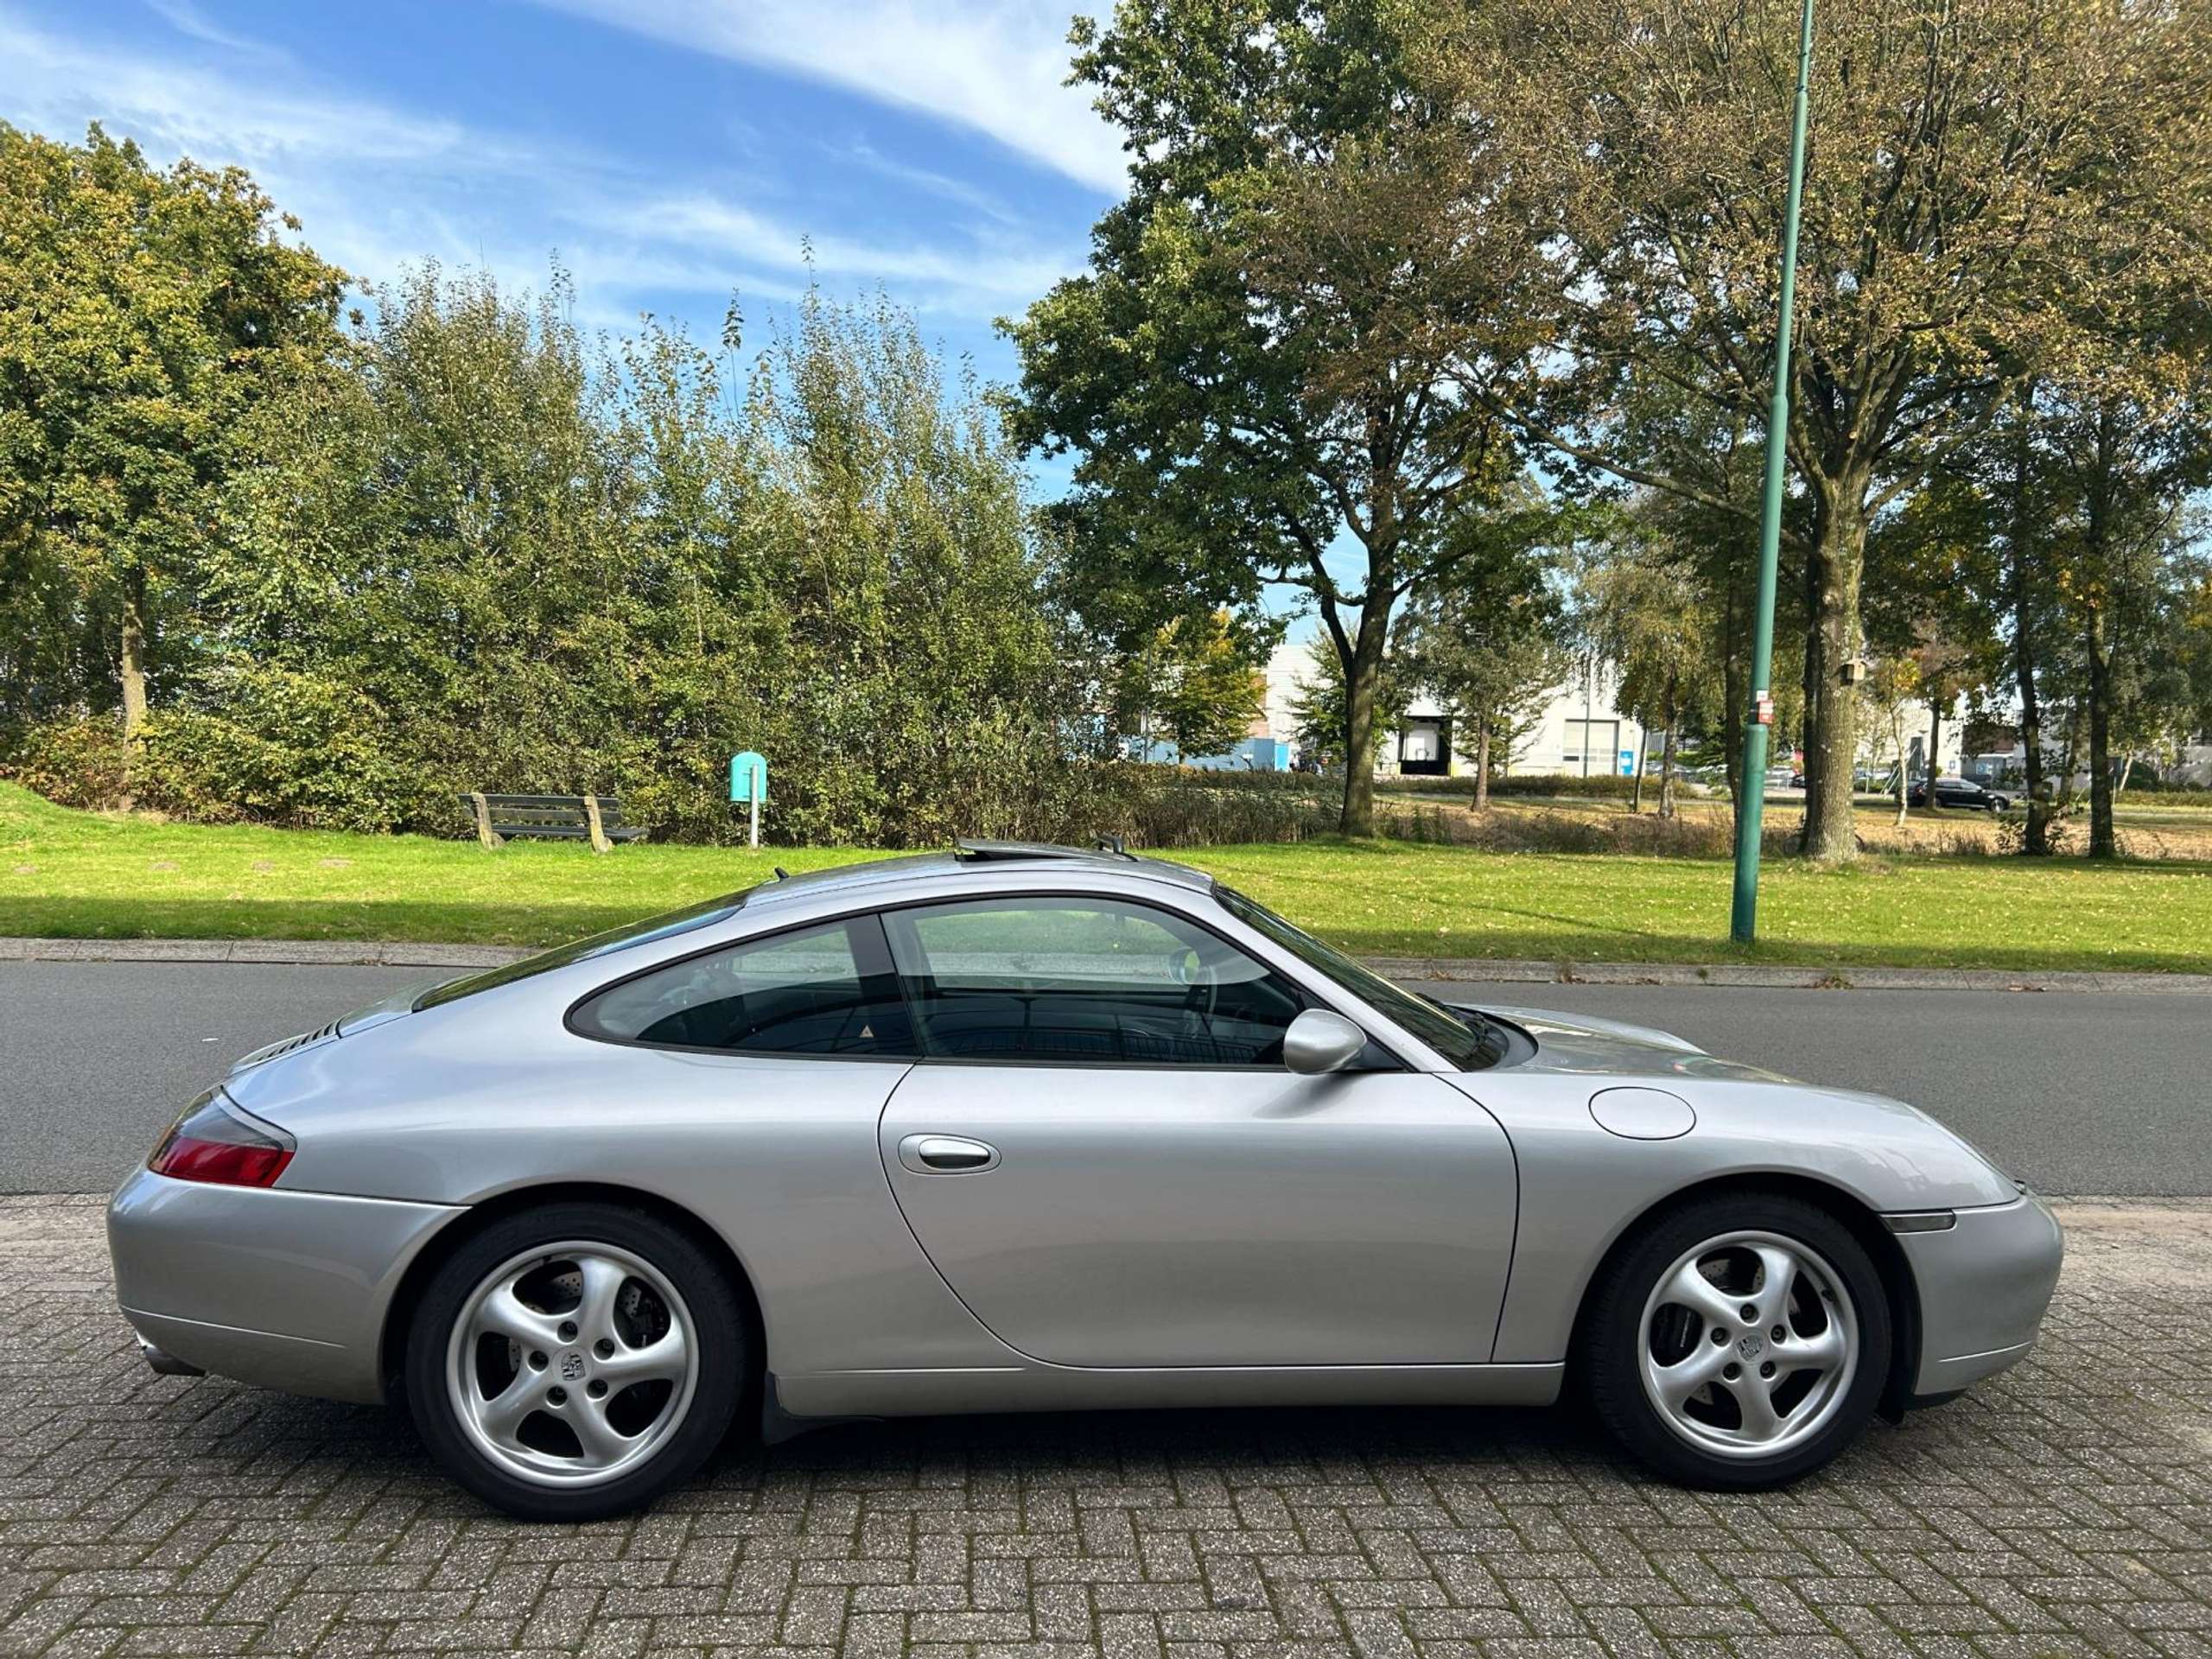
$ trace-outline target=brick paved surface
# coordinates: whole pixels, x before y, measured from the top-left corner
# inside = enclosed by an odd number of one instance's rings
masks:
[[[833,1429],[760,1455],[734,1452],[650,1516],[581,1528],[525,1528],[488,1513],[440,1480],[405,1427],[379,1413],[145,1373],[111,1303],[96,1201],[0,1200],[0,1264],[9,1318],[0,1338],[0,1654],[349,1654],[465,1651],[961,1653],[1215,1659],[1348,1653],[1377,1656],[1746,1654],[2212,1656],[2212,1205],[2073,1206],[2071,1255],[2043,1346],[2031,1362],[1950,1407],[1874,1433],[1833,1470],[1779,1497],[1720,1497],[1675,1491],[1628,1471],[1562,1414],[1454,1411],[1200,1413],[933,1421]]]

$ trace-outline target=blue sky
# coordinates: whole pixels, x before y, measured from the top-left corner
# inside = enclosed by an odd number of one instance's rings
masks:
[[[756,340],[766,314],[804,287],[803,240],[826,288],[844,296],[880,285],[914,310],[949,353],[971,353],[986,376],[1010,378],[1014,359],[990,326],[1082,264],[1089,225],[1120,191],[1117,140],[1065,79],[1070,1],[909,0],[396,0],[371,8],[234,0],[0,0],[0,117],[55,137],[77,137],[95,118],[162,159],[245,164],[326,257],[373,283],[423,257],[487,267],[506,285],[540,286],[555,253],[576,277],[580,322],[622,330],[647,310],[713,340],[735,289]]]
[[[246,166],[320,253],[369,283],[387,282],[414,261],[487,268],[511,290],[541,288],[555,257],[575,276],[579,323],[620,333],[649,312],[713,343],[734,289],[753,346],[806,283],[805,246],[824,289],[841,297],[882,289],[917,314],[929,338],[993,380],[1015,377],[1014,355],[991,327],[1083,266],[1090,226],[1123,188],[1119,139],[1066,80],[1071,0],[382,0],[374,8],[268,0],[0,0],[0,118],[54,137],[77,139],[95,118],[163,163],[178,156]],[[1068,461],[1033,460],[1033,481],[1046,497],[1068,487]]]

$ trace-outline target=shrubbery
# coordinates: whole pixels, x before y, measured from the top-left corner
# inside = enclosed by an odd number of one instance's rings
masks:
[[[189,624],[172,624],[155,664],[153,707],[127,771],[118,716],[103,708],[0,733],[9,772],[54,800],[98,806],[123,798],[187,818],[460,833],[463,791],[613,793],[658,838],[716,841],[744,833],[728,800],[728,757],[749,747],[771,757],[769,832],[779,840],[895,846],[939,843],[955,833],[1072,838],[1125,826],[1145,791],[1097,754],[1096,664],[1087,642],[1049,598],[1047,553],[1024,498],[1020,465],[975,384],[948,385],[910,318],[886,306],[855,311],[812,297],[747,373],[664,331],[597,348],[574,333],[559,289],[534,311],[514,305],[481,277],[448,281],[433,270],[385,295],[352,361],[302,378],[260,406],[239,437],[245,453],[193,577]]]

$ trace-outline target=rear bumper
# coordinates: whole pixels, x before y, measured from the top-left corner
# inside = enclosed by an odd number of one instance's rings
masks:
[[[380,1353],[385,1315],[402,1273],[431,1236],[461,1211],[453,1207],[269,1189],[238,1188],[174,1180],[141,1168],[119,1187],[108,1211],[108,1233],[118,1303],[143,1343],[176,1363],[286,1391],[365,1403],[383,1398]]]
[[[2063,1236],[2056,1217],[2037,1196],[2027,1194],[2009,1204],[1958,1210],[1955,1226],[1942,1231],[1903,1233],[1897,1236],[1914,1275],[1920,1305],[1921,1353],[1912,1392],[1920,1396],[1947,1395],[2015,1363],[2031,1348],[2058,1278],[2063,1251]]]

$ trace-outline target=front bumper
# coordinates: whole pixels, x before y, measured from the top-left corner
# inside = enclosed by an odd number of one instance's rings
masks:
[[[108,1208],[108,1233],[118,1303],[143,1344],[186,1366],[285,1391],[362,1402],[383,1397],[380,1356],[385,1319],[401,1275],[431,1236],[461,1210],[448,1206],[175,1180],[141,1168],[124,1182]]]
[[[2025,1193],[2011,1203],[1957,1210],[1955,1225],[1943,1230],[1900,1233],[1897,1237],[1913,1274],[1920,1304],[1921,1351],[1913,1390],[1917,1396],[1947,1395],[2017,1363],[2031,1347],[2059,1276],[2064,1239],[2056,1218],[2037,1195]]]

